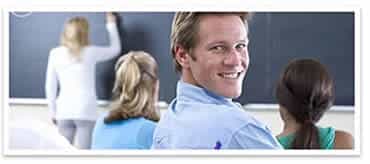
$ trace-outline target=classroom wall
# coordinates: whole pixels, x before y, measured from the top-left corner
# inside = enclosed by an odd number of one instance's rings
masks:
[[[46,105],[26,105],[12,104],[9,106],[8,121],[14,121],[18,119],[35,119],[39,121],[45,122],[52,125],[48,117],[48,109]],[[329,110],[326,114],[318,124],[321,126],[333,126],[337,128],[349,132],[355,137],[354,130],[354,111],[343,111]],[[260,120],[264,122],[269,125],[272,131],[275,135],[279,133],[282,129],[282,122],[280,119],[278,110],[272,109],[247,109],[246,111],[250,113]],[[98,111],[102,112],[108,109],[105,107],[99,107]],[[166,112],[166,108],[161,109],[161,114],[164,114]]]

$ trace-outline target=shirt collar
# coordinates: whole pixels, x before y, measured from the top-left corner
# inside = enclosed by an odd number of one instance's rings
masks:
[[[229,105],[234,106],[232,100],[232,99],[221,96],[214,93],[204,88],[199,87],[185,82],[181,80],[179,80],[177,86],[177,101],[182,102],[194,102],[207,104],[222,105]]]

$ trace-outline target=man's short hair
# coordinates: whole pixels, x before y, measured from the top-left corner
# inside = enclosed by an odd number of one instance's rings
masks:
[[[192,48],[194,48],[198,40],[199,21],[200,21],[201,16],[208,15],[234,15],[239,16],[242,21],[247,28],[247,20],[250,16],[251,18],[251,13],[245,12],[177,12],[173,18],[171,36],[171,51],[173,59],[176,69],[177,72],[181,72],[182,67],[181,66],[177,61],[175,57],[175,50],[176,46],[180,46],[190,53],[192,56],[191,52]],[[190,57],[194,58],[194,56]]]

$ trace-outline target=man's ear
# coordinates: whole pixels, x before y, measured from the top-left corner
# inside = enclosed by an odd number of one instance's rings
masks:
[[[191,60],[191,57],[189,53],[181,46],[177,45],[175,48],[175,58],[178,63],[184,68],[188,68],[189,66],[189,60]]]

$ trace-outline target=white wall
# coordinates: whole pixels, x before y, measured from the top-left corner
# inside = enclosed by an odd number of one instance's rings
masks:
[[[28,105],[10,104],[8,112],[9,110],[8,117],[9,121],[12,121],[20,119],[35,119],[41,121],[46,122],[51,125],[51,123],[48,117],[48,110],[46,105]],[[341,111],[331,110],[326,113],[322,119],[318,124],[321,126],[332,126],[337,129],[344,130],[351,133],[355,137],[354,130],[354,125],[355,121],[354,116],[354,111]],[[274,109],[249,109],[247,111],[262,121],[269,125],[271,129],[275,135],[279,133],[282,129],[282,122],[279,115],[278,110]],[[99,111],[103,111],[107,108],[103,107],[99,107]],[[161,110],[161,114],[165,113],[166,109]]]

